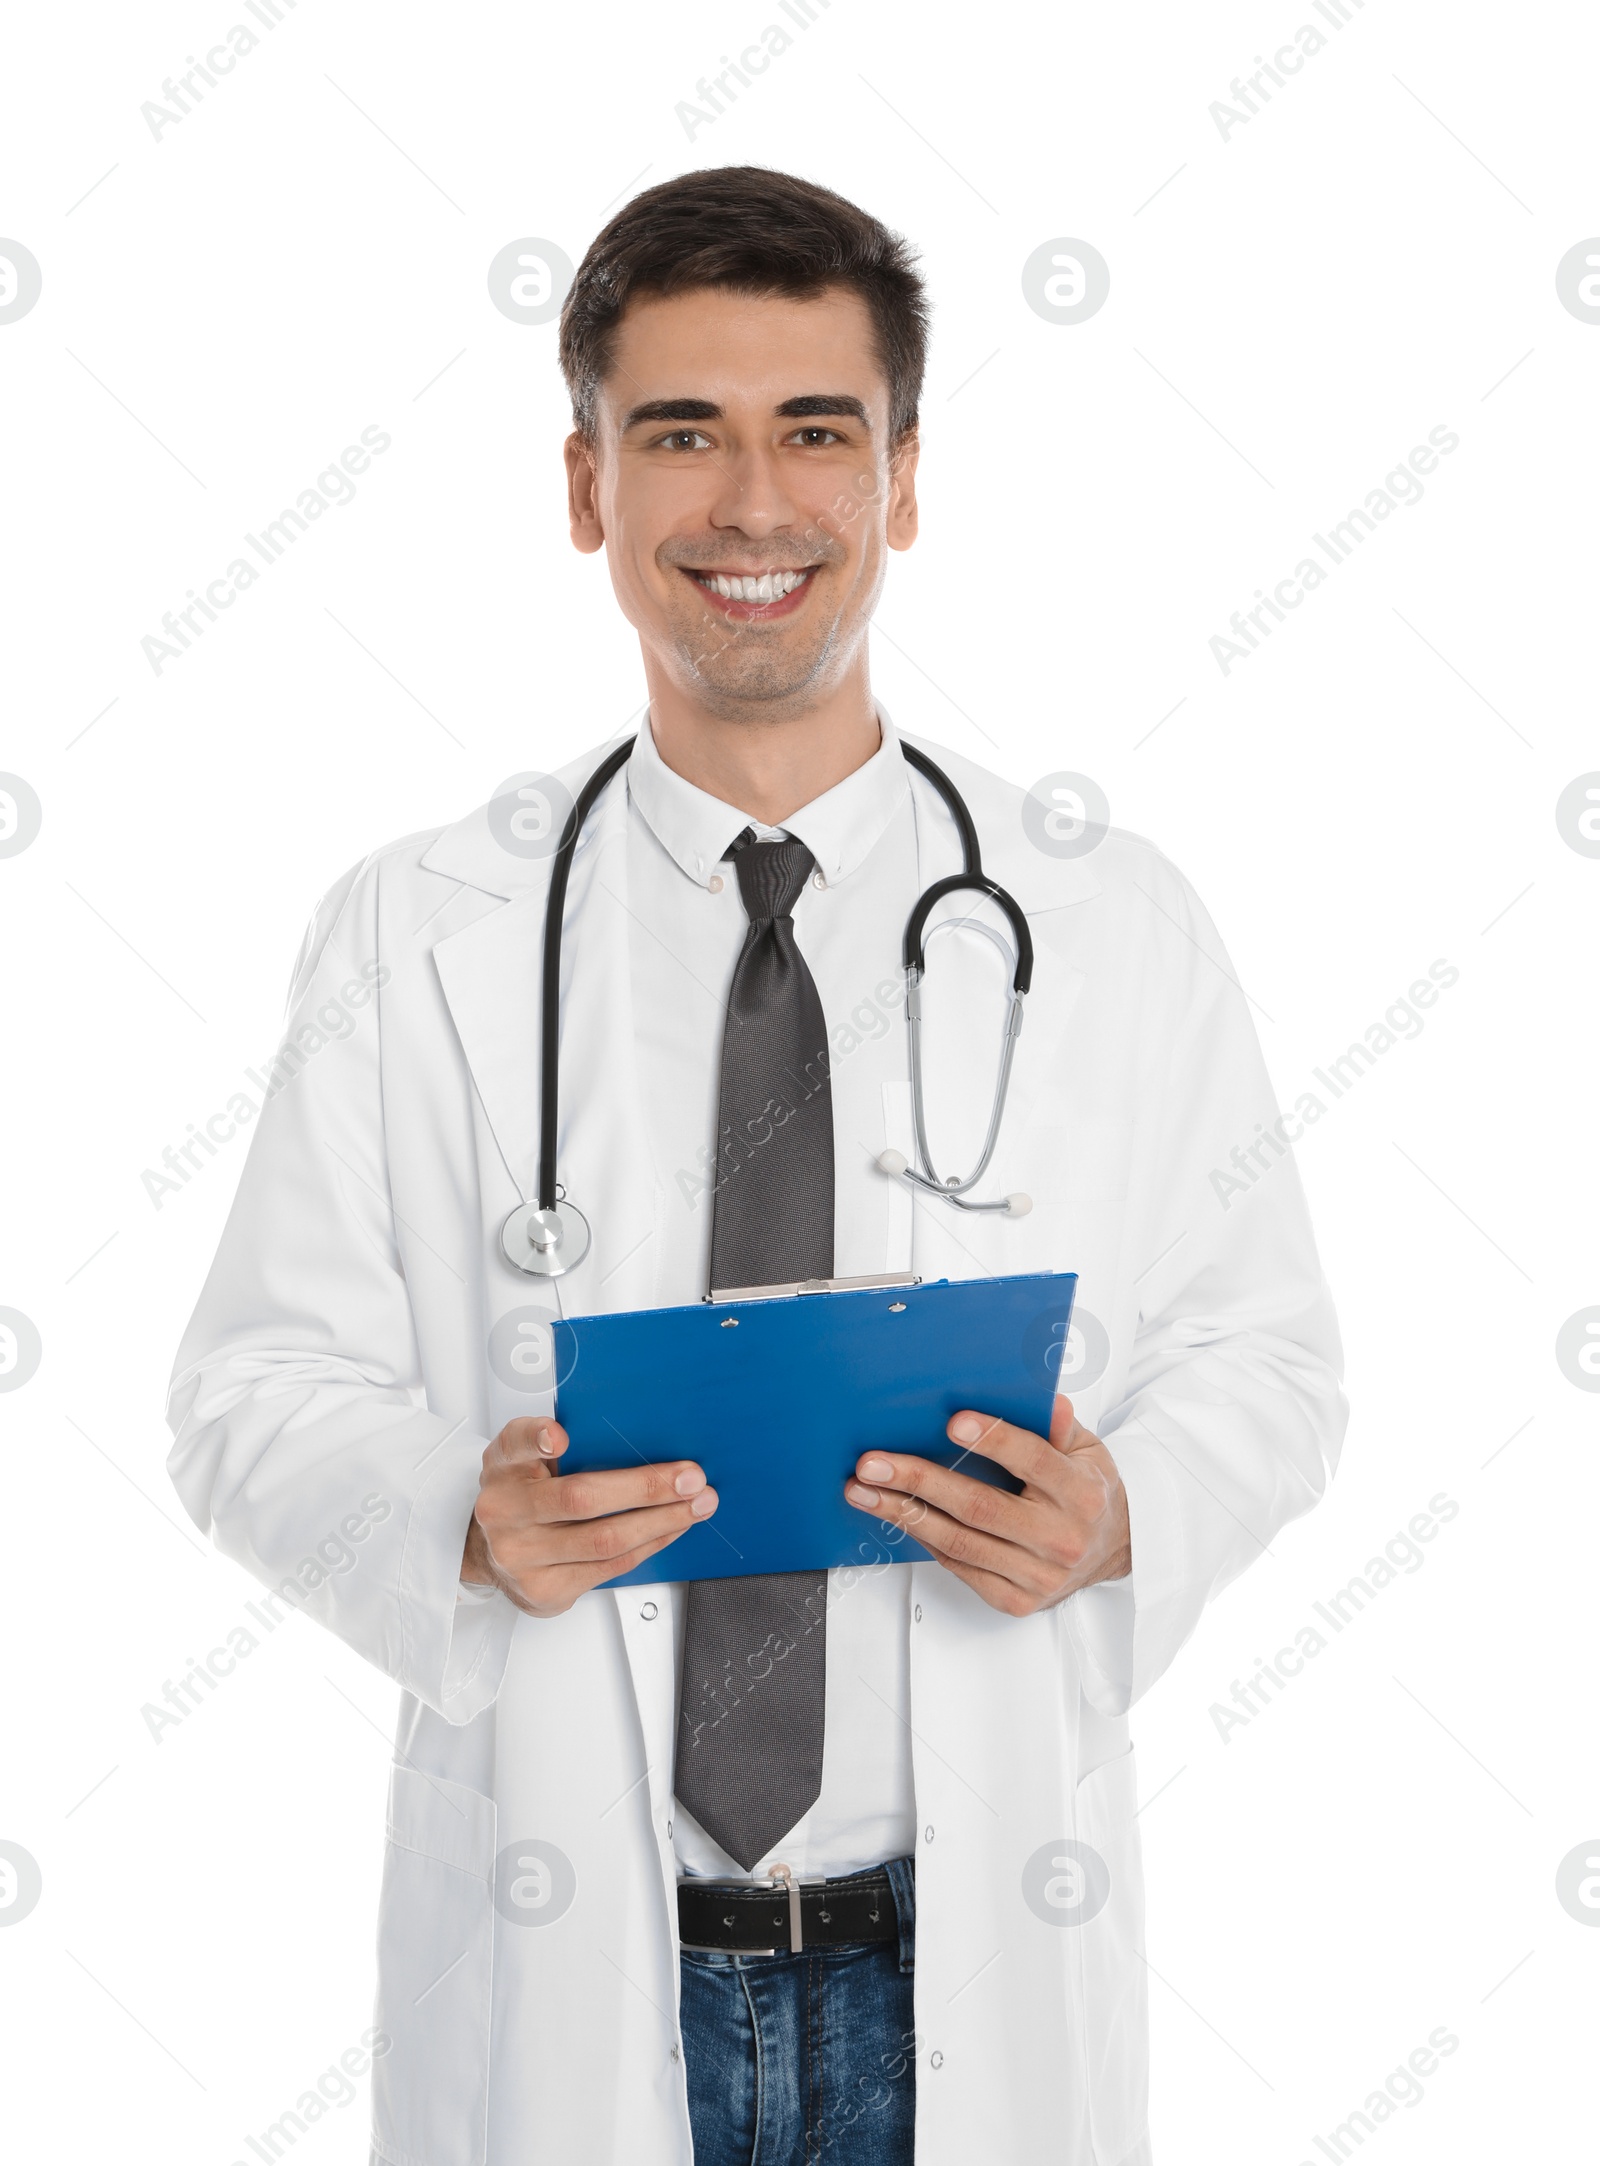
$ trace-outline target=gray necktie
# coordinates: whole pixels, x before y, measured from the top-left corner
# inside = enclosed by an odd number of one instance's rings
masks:
[[[747,828],[730,849],[749,923],[730,991],[722,1054],[710,1278],[713,1289],[788,1282],[834,1274],[834,1149],[826,1025],[814,982],[795,942],[791,912],[815,861],[799,841],[756,842]],[[820,1794],[824,1742],[826,1571],[699,1581],[688,1586],[675,1777],[676,1796],[720,1846],[748,1872],[798,1822]],[[747,1450],[761,1452],[762,1408],[750,1407]]]

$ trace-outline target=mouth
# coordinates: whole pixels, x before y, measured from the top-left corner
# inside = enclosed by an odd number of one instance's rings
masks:
[[[711,608],[741,622],[766,622],[793,614],[801,607],[818,566],[811,566],[795,570],[777,570],[753,574],[716,570],[698,571],[679,566]]]

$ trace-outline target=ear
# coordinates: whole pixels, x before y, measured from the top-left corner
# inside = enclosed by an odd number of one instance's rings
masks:
[[[575,430],[567,438],[564,447],[568,484],[570,534],[574,546],[583,553],[595,553],[603,547],[605,537],[598,504],[596,457],[593,447]]]
[[[920,447],[918,433],[913,428],[896,446],[890,456],[890,495],[886,518],[886,539],[890,547],[899,550],[908,549],[916,539],[918,528],[918,511],[915,487],[915,479]]]

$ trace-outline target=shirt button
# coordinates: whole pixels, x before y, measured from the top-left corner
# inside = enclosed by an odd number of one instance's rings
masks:
[[[923,1614],[921,1605],[917,1604],[914,1609],[914,1621],[921,1623]]]
[[[934,1829],[931,1823],[924,1828],[924,1842],[931,1844],[934,1838]]]
[[[827,882],[823,873],[819,870],[813,874],[813,884],[817,889],[822,890],[826,888]]]
[[[654,1601],[648,1601],[641,1606],[640,1616],[647,1621],[654,1619],[658,1613],[658,1607]]]
[[[722,892],[725,884],[722,876],[713,874],[707,884],[709,893],[716,894]]]
[[[930,2068],[937,2069],[942,2067],[944,2058],[941,2051],[935,2050],[930,2056]]]

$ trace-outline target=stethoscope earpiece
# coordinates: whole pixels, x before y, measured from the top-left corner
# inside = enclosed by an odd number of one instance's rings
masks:
[[[1026,1217],[1033,1209],[1032,1198],[1024,1192],[1013,1192],[997,1202],[970,1203],[945,1184],[940,1184],[912,1170],[903,1153],[887,1148],[874,1161],[877,1170],[889,1177],[904,1180],[907,1184],[919,1187],[963,1210],[998,1211],[1013,1217]]]

